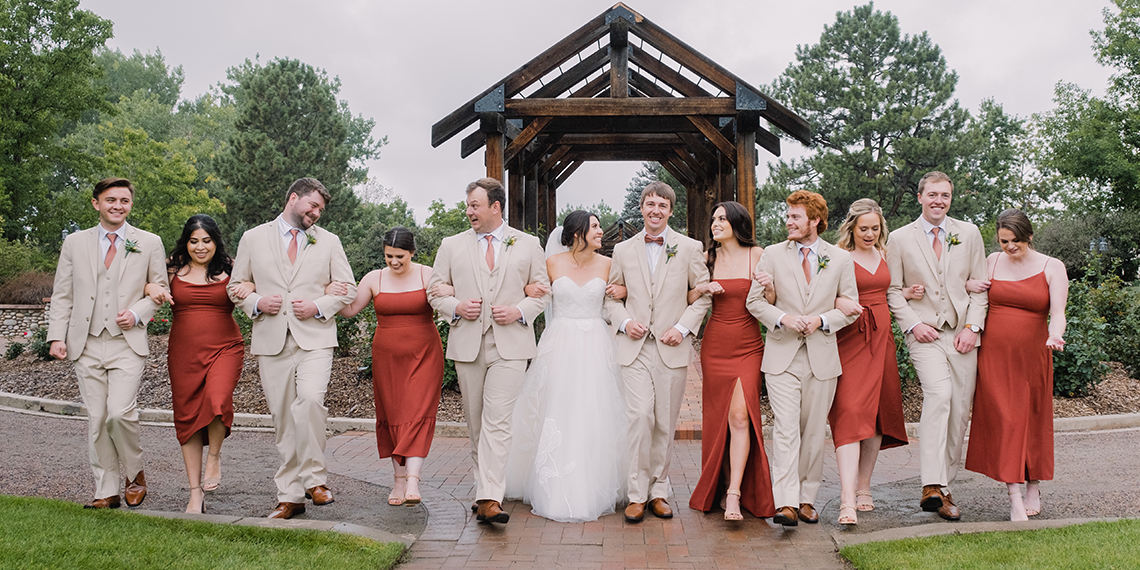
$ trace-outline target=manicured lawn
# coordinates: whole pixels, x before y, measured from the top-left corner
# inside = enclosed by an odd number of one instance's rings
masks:
[[[275,569],[292,568],[345,570],[350,568],[389,569],[399,559],[403,547],[397,543],[377,543],[368,539],[339,533],[259,528],[142,516],[115,510],[84,510],[80,505],[47,499],[0,496],[0,567],[7,569],[51,568],[114,569]]]
[[[966,569],[975,570],[998,569],[1128,569],[1140,567],[1140,520],[1133,519],[1113,522],[1099,522],[1061,528],[1013,532],[997,532],[934,537],[865,544],[843,548],[840,553],[860,570],[885,569]]]

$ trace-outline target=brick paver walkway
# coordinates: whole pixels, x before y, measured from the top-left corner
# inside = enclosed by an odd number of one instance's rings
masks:
[[[822,569],[846,567],[836,552],[829,524],[806,525],[790,530],[749,516],[741,523],[726,523],[720,510],[707,514],[687,508],[688,498],[699,477],[700,441],[691,438],[700,431],[700,379],[691,366],[685,407],[682,412],[670,475],[675,495],[670,501],[677,516],[667,521],[648,515],[641,524],[628,524],[619,512],[589,523],[559,523],[532,515],[527,505],[513,501],[503,505],[512,516],[509,525],[478,524],[469,508],[474,499],[475,487],[469,454],[469,441],[464,438],[436,438],[424,466],[421,490],[429,513],[428,528],[414,545],[401,569],[478,568],[640,568],[801,568]],[[330,472],[388,486],[392,479],[390,461],[377,459],[374,433],[350,432],[330,438],[326,452]],[[917,445],[885,450],[880,456],[874,485],[918,476]],[[824,481],[816,506],[821,510],[839,494],[833,454],[828,453]]]

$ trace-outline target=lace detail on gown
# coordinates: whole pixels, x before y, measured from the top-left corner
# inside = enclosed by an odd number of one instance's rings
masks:
[[[512,446],[507,473],[507,496],[521,499],[530,504],[535,514],[558,521],[589,521],[611,512],[624,493],[626,416],[624,403],[619,391],[619,369],[614,355],[615,341],[602,317],[602,303],[607,283],[597,277],[580,287],[565,275],[552,283],[552,305],[547,324],[514,410]]]

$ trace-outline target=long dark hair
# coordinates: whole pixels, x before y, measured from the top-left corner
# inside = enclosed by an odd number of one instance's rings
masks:
[[[190,257],[187,249],[187,245],[192,233],[199,229],[204,230],[215,245],[215,253],[207,268],[207,281],[214,281],[217,276],[223,273],[228,274],[232,272],[233,260],[226,251],[224,242],[217,224],[213,218],[204,214],[197,214],[189,218],[184,226],[182,234],[177,241],[171,254],[167,261],[167,271],[173,274],[190,264]]]
[[[740,245],[747,248],[755,247],[757,245],[753,236],[753,222],[745,207],[736,201],[726,201],[717,204],[713,207],[709,222],[710,226],[717,209],[723,207],[725,211],[725,216],[730,225],[734,236]],[[718,250],[720,245],[718,241],[712,240],[707,256],[707,266],[711,278],[714,268]]]
[[[584,247],[581,249],[586,249],[587,236],[590,230],[590,219],[597,216],[590,212],[582,210],[575,210],[567,215],[563,223],[563,231],[561,237],[561,241],[562,245],[568,248],[572,248],[575,238],[580,239]]]
[[[383,245],[386,246],[404,250],[410,252],[413,256],[416,252],[416,246],[414,234],[408,228],[401,226],[397,226],[388,230],[383,237]]]

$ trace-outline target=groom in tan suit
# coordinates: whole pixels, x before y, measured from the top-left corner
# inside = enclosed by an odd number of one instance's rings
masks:
[[[773,522],[787,526],[797,526],[799,519],[811,524],[819,521],[813,504],[821,482],[825,441],[825,425],[841,370],[835,333],[856,320],[857,315],[847,316],[834,307],[838,296],[858,301],[858,295],[853,262],[848,252],[820,239],[818,233],[827,229],[828,210],[825,199],[817,193],[801,190],[789,195],[787,218],[788,241],[767,247],[754,270],[770,277],[770,284],[753,283],[746,302],[747,309],[768,328],[762,365],[774,418],[773,451],[771,457],[774,501],[778,508]],[[775,304],[769,303],[766,293],[775,294]]]
[[[515,402],[522,386],[528,361],[537,354],[532,322],[544,309],[546,297],[527,297],[523,288],[532,283],[549,286],[543,249],[537,238],[504,224],[502,208],[506,201],[505,189],[497,179],[483,178],[467,185],[466,213],[472,229],[444,239],[437,253],[429,290],[440,284],[452,285],[455,295],[430,297],[431,306],[451,322],[446,356],[455,362],[471,444],[477,486],[475,511],[480,522],[507,523],[510,515],[502,510],[507,462],[511,444],[511,422]]]
[[[953,184],[945,173],[934,171],[925,175],[918,184],[918,200],[922,207],[922,216],[917,220],[890,233],[887,256],[892,283],[887,294],[890,308],[901,329],[906,332],[906,343],[923,390],[923,406],[919,429],[920,467],[923,486],[921,508],[949,520],[959,520],[960,513],[949,491],[942,491],[954,481],[962,456],[963,443],[974,393],[977,368],[977,348],[988,305],[988,293],[967,293],[966,281],[987,279],[984,245],[977,226],[946,216],[952,200]],[[903,294],[908,289],[911,299]]]
[[[630,522],[641,521],[647,508],[658,518],[671,518],[674,513],[666,500],[671,490],[668,473],[676,423],[683,399],[688,365],[692,357],[691,340],[711,305],[709,297],[703,296],[690,306],[687,301],[688,291],[709,280],[701,243],[667,228],[676,200],[674,190],[663,182],[652,182],[643,189],[640,200],[645,230],[614,247],[609,282],[625,286],[628,292],[624,302],[607,297],[605,302],[617,337],[616,357],[622,368],[622,393],[627,407],[629,466],[627,489],[629,503],[624,516]]]
[[[53,358],[72,360],[89,420],[89,456],[96,483],[95,498],[85,508],[119,508],[120,462],[126,479],[124,498],[129,506],[139,506],[147,492],[142,466],[137,405],[137,395],[148,349],[146,326],[158,306],[144,295],[145,286],[152,282],[168,290],[164,248],[159,237],[125,223],[133,205],[134,189],[129,180],[109,177],[94,185],[92,204],[99,216],[98,226],[68,236],[63,243],[52,294],[47,338]]]
[[[275,476],[279,502],[268,518],[290,518],[305,511],[304,498],[311,498],[316,506],[335,501],[326,484],[325,448],[327,411],[324,402],[337,340],[335,314],[355,297],[355,280],[338,236],[315,225],[332,196],[316,178],[300,178],[288,188],[285,209],[276,219],[247,231],[241,239],[229,286],[231,299],[253,319],[251,353],[258,356],[261,381],[274,424],[276,447],[283,462]],[[242,300],[234,296],[234,287],[247,280],[256,284],[256,291]],[[332,281],[348,284],[346,295],[326,295],[325,290]]]

